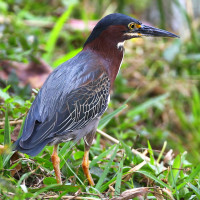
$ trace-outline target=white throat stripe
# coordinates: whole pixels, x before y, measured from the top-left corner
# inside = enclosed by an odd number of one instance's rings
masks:
[[[119,49],[123,47],[124,45],[124,40],[123,42],[119,42],[117,45],[118,50]]]

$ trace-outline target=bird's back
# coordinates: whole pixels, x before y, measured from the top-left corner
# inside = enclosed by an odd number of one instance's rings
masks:
[[[33,156],[39,153],[48,143],[52,143],[56,137],[61,137],[68,134],[70,139],[72,133],[76,130],[82,129],[90,123],[90,122],[103,114],[107,107],[107,103],[110,89],[110,82],[107,73],[99,58],[90,51],[82,51],[73,58],[60,65],[51,73],[36,97],[27,115],[22,136],[15,144],[15,149]]]

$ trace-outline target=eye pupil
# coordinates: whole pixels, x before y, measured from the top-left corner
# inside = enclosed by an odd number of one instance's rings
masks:
[[[131,29],[134,29],[135,25],[136,24],[131,23],[133,24],[129,24],[129,28]]]

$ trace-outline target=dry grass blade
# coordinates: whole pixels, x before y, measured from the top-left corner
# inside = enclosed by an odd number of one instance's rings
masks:
[[[175,200],[173,197],[173,195],[171,191],[167,188],[164,188],[162,189],[163,191],[164,192],[168,195],[171,200]]]
[[[140,188],[136,188],[128,190],[127,190],[121,194],[121,195],[117,197],[114,197],[110,200],[127,200],[131,199],[135,197],[142,196],[144,196],[151,191],[148,190],[150,189],[146,187],[142,187]]]
[[[129,180],[131,177],[132,173],[136,172],[137,171],[143,167],[145,164],[146,166],[146,163],[148,162],[144,161],[134,167],[127,172],[129,173],[125,175],[121,178],[125,179],[125,181]]]

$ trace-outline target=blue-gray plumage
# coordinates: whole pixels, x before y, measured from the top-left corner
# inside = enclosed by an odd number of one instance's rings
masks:
[[[107,108],[109,95],[123,58],[124,49],[123,47],[124,41],[133,38],[145,36],[160,37],[178,37],[172,33],[152,27],[144,25],[134,18],[119,13],[115,13],[107,16],[100,20],[95,27],[85,43],[82,51],[71,59],[65,62],[58,67],[51,73],[36,97],[30,109],[26,119],[22,135],[15,143],[15,149],[33,156],[37,155],[47,144],[54,145],[54,151],[52,155],[52,160],[58,184],[61,183],[61,178],[59,166],[59,159],[57,155],[57,145],[61,142],[72,140],[77,141],[84,137],[85,145],[85,152],[82,166],[90,185],[95,185],[89,171],[89,162],[88,153],[100,118]]]
[[[39,92],[27,116],[24,127],[22,137],[16,142],[16,150],[26,153],[32,156],[36,155],[48,144],[54,144],[71,140],[78,140],[85,136],[88,133],[79,133],[79,135],[75,135],[72,131],[81,129],[89,123],[103,114],[107,107],[108,98],[110,89],[110,82],[107,74],[101,65],[98,61],[98,58],[89,51],[82,51],[70,60],[57,67],[48,78]]]

